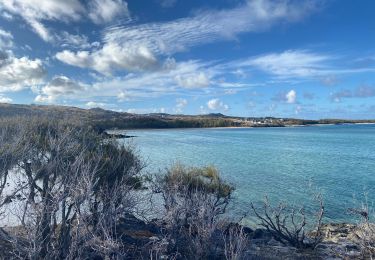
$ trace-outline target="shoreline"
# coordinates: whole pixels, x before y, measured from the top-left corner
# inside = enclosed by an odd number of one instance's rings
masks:
[[[325,126],[332,126],[353,125],[375,125],[375,123],[336,123],[338,124],[332,123],[323,124],[325,123],[320,123],[318,124],[301,124],[274,126],[243,126],[213,127],[185,127],[177,128],[179,127],[163,128],[140,128],[118,129],[108,129],[107,131],[111,133],[122,131],[161,131],[165,130],[169,131],[174,130],[189,130],[210,129],[247,129],[268,128],[283,128],[304,127]]]

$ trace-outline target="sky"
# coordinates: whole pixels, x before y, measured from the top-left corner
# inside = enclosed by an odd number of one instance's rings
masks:
[[[99,107],[116,111],[139,113],[201,114],[220,113],[233,116],[258,117],[269,116],[313,119],[326,118],[375,119],[375,1],[371,0],[195,0],[63,0],[0,0],[0,103],[58,105],[66,105],[87,108]]]

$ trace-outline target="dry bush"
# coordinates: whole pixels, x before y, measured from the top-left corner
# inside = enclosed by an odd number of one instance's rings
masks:
[[[221,179],[216,169],[212,167],[198,168],[188,168],[180,165],[176,165],[167,171],[165,175],[158,178],[154,190],[162,195],[165,211],[163,218],[169,243],[168,252],[179,253],[183,255],[183,257],[191,259],[198,258],[208,258],[217,254],[217,245],[221,238],[221,234],[219,228],[219,216],[225,213],[233,191],[233,187]]]
[[[244,227],[239,225],[231,225],[227,228],[227,232],[222,235],[223,236],[224,244],[224,251],[225,259],[228,260],[237,260],[244,259],[244,254],[246,249],[249,244],[249,241],[247,236],[245,232],[244,231]]]
[[[362,256],[365,259],[375,259],[375,223],[373,223],[373,215],[367,199],[367,194],[364,194],[364,202],[357,208],[349,208],[348,211],[351,215],[359,216],[359,222],[356,228],[355,233],[357,237]]]
[[[314,248],[323,240],[323,235],[321,231],[324,212],[324,206],[322,197],[320,194],[315,196],[315,199],[318,203],[319,207],[314,220],[312,222],[314,226],[312,230],[314,234],[312,238],[307,236],[308,228],[309,223],[303,206],[298,208],[293,207],[285,203],[280,203],[276,206],[272,206],[267,197],[265,199],[262,204],[261,208],[256,208],[252,202],[251,207],[253,212],[259,221],[261,226],[271,233],[275,239],[283,244],[292,246],[300,249],[307,248]]]
[[[117,221],[134,206],[132,190],[139,188],[141,184],[139,175],[143,166],[133,151],[110,140],[103,141],[101,137],[90,129],[70,122],[50,120],[17,118],[0,121],[0,209],[5,209],[7,216],[12,215],[16,222],[18,232],[12,239],[14,257],[33,259],[63,259],[90,258],[96,256],[114,258],[120,258],[126,256],[126,249],[124,249],[116,230]]]

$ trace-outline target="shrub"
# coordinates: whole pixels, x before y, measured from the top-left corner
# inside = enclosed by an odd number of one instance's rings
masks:
[[[101,137],[89,128],[71,122],[51,120],[18,118],[0,121],[0,206],[6,206],[6,215],[13,213],[20,231],[18,235],[13,237],[12,243],[14,248],[13,253],[22,258],[36,259],[75,258],[89,258],[95,255],[105,257],[124,256],[126,253],[118,238],[116,227],[118,219],[131,209],[135,205],[130,191],[140,186],[139,175],[142,168],[142,164],[133,151],[110,140],[103,141]],[[11,182],[10,187],[6,188],[5,183]]]
[[[162,194],[165,211],[163,219],[170,244],[168,252],[180,252],[183,256],[191,259],[196,258],[208,258],[217,254],[217,244],[221,238],[221,234],[219,228],[219,216],[225,213],[234,188],[229,184],[222,180],[217,170],[213,167],[197,168],[188,168],[180,165],[176,165],[166,171],[165,175],[158,178],[155,187],[155,191]]]
[[[275,239],[283,244],[290,245],[297,248],[314,248],[323,240],[323,235],[321,231],[324,212],[324,206],[322,197],[319,193],[314,199],[318,202],[318,210],[316,213],[316,219],[311,221],[314,223],[313,237],[308,239],[306,233],[306,229],[309,223],[306,216],[304,206],[298,208],[292,207],[286,203],[280,203],[276,206],[272,206],[267,197],[265,199],[262,204],[261,208],[256,208],[252,202],[251,207],[255,215],[260,222],[260,225],[264,227],[267,231],[271,233]]]

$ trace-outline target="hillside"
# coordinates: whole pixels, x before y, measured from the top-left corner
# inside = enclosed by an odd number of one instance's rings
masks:
[[[174,115],[163,113],[141,114],[134,114],[123,112],[116,112],[99,108],[87,109],[65,106],[37,105],[0,104],[0,118],[20,116],[36,116],[56,118],[69,118],[69,120],[76,121],[92,125],[99,130],[110,129],[163,128],[183,128],[224,127],[280,127],[292,125],[336,124],[351,123],[375,123],[375,120],[350,120],[334,119],[308,120],[288,118],[279,118],[267,117],[263,118],[249,117],[233,117],[224,115],[219,113],[200,115]]]

